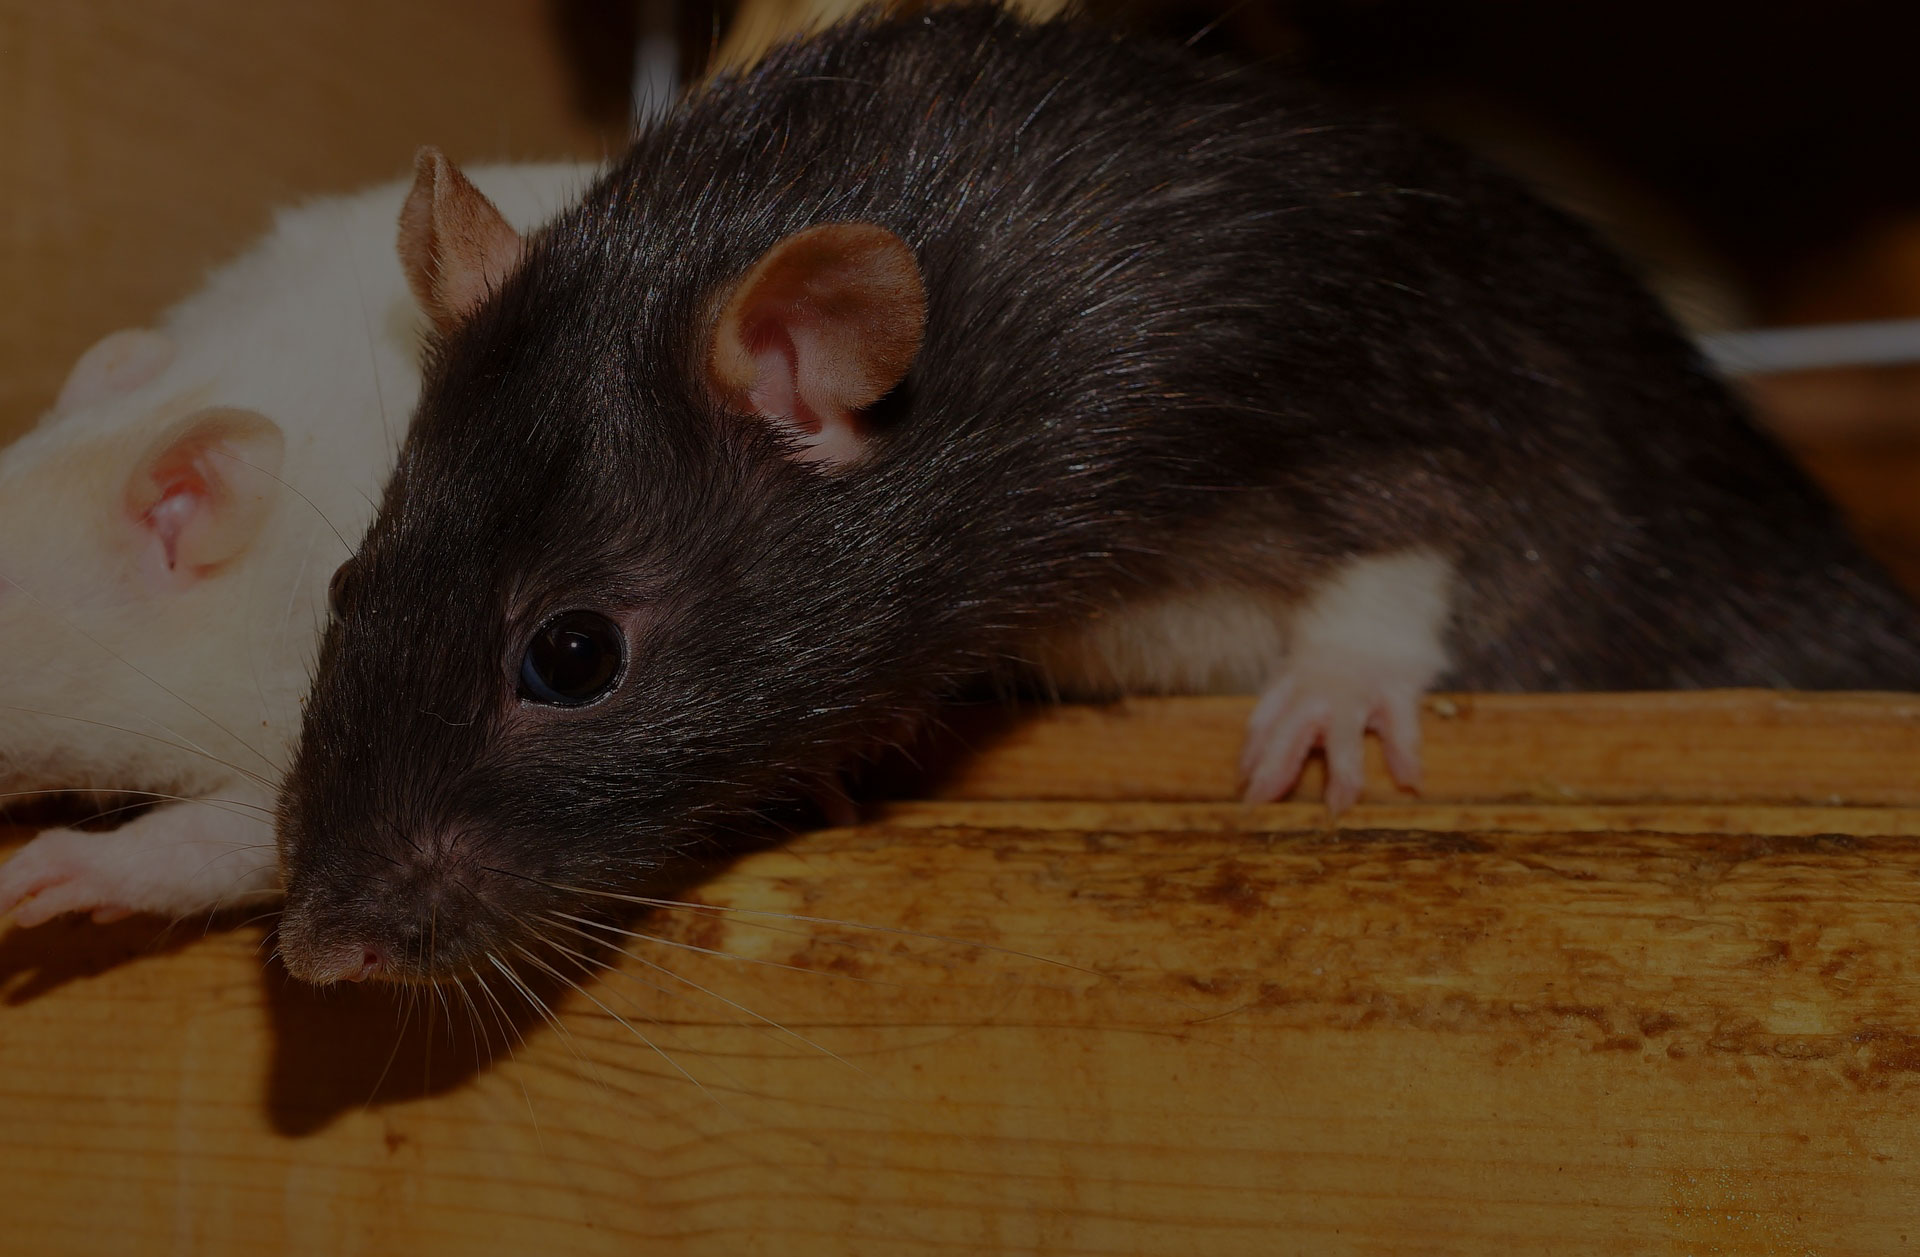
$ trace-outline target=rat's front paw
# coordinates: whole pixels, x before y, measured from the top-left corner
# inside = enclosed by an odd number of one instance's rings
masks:
[[[40,834],[0,867],[0,915],[10,911],[17,926],[34,927],[65,913],[84,911],[103,924],[123,918],[137,910],[130,898],[122,869],[116,868],[115,835],[56,829]]]
[[[1370,729],[1379,736],[1391,776],[1402,788],[1418,789],[1420,771],[1420,728],[1417,708],[1425,685],[1424,679],[1371,669],[1355,661],[1320,659],[1293,663],[1264,693],[1251,716],[1239,766],[1247,803],[1278,800],[1295,785],[1308,755],[1317,745],[1324,749],[1327,765],[1325,800],[1330,811],[1339,813],[1357,801],[1364,783],[1363,735]]]
[[[0,914],[9,910],[20,927],[36,926],[67,912],[89,912],[96,922],[105,923],[139,912],[179,915],[217,908],[242,897],[269,893],[278,886],[278,869],[266,793],[258,790],[235,790],[233,798],[185,802],[158,807],[109,832],[46,831],[0,865]]]

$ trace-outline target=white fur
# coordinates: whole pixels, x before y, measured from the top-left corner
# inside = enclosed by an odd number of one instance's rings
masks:
[[[1431,551],[1417,550],[1352,560],[1300,607],[1291,626],[1290,653],[1296,658],[1339,656],[1365,660],[1376,668],[1421,679],[1424,688],[1447,666],[1444,635],[1450,612],[1451,566]]]
[[[1286,660],[1266,689],[1251,718],[1241,764],[1249,802],[1281,797],[1295,783],[1306,756],[1317,743],[1327,758],[1326,802],[1336,813],[1357,800],[1363,784],[1363,738],[1369,728],[1379,735],[1391,774],[1402,786],[1417,787],[1419,775],[1419,698],[1446,668],[1445,636],[1451,613],[1452,566],[1428,550],[1414,550],[1351,560],[1303,602],[1292,617]]]
[[[1277,799],[1293,787],[1312,748],[1323,745],[1328,763],[1327,801],[1337,812],[1358,798],[1362,782],[1362,745],[1367,729],[1379,734],[1392,774],[1402,785],[1415,786],[1419,775],[1418,699],[1448,665],[1444,643],[1451,612],[1452,565],[1432,551],[1412,550],[1349,560],[1302,600],[1237,586],[1167,596],[1123,606],[1039,641],[1030,660],[1053,689],[1065,696],[1096,697],[1130,693],[1263,693],[1249,724],[1241,768],[1250,801]]]
[[[1236,586],[1173,595],[1128,604],[1048,637],[1035,648],[1033,661],[1052,686],[1065,695],[1093,697],[1124,693],[1251,693],[1273,681],[1284,660],[1347,658],[1366,661],[1377,670],[1421,677],[1425,686],[1447,665],[1443,639],[1449,614],[1451,566],[1430,551],[1410,551],[1351,560],[1302,601]]]
[[[418,355],[425,324],[403,281],[395,252],[396,220],[408,184],[395,183],[282,211],[266,238],[161,317],[156,330],[172,342],[173,355],[143,382],[87,378],[31,432],[0,455],[0,789],[73,788],[241,798],[260,816],[253,868],[237,859],[230,888],[255,889],[274,852],[264,809],[294,739],[330,575],[369,522],[419,387]],[[210,405],[254,410],[274,421],[286,436],[281,490],[252,543],[237,559],[181,589],[159,590],[129,562],[123,492],[129,475],[165,426]],[[584,189],[593,168],[569,164],[480,167],[469,174],[517,227],[535,225]],[[192,827],[180,823],[201,807],[147,826],[190,845]],[[127,356],[113,351],[76,370],[80,375]]]
[[[1277,595],[1238,588],[1222,588],[1131,603],[1050,637],[1037,648],[1035,662],[1052,687],[1065,696],[1100,697],[1123,693],[1249,693],[1269,679],[1284,654],[1291,603]]]

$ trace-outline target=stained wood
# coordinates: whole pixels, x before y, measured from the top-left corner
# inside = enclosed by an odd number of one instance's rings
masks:
[[[813,833],[743,860],[693,892],[694,907],[636,918],[630,956],[556,1001],[556,1025],[522,1013],[511,1053],[476,1062],[467,1007],[420,1000],[404,1036],[382,992],[312,993],[261,962],[262,927],[58,926],[0,937],[0,1198],[18,1251],[250,1253],[1190,1253],[1878,1253],[1917,1242],[1920,991],[1920,810],[1900,782],[1920,775],[1912,698],[1716,696],[1454,699],[1453,718],[1428,717],[1429,795],[1361,804],[1333,825],[1313,802],[1243,807],[1205,755],[1231,745],[1246,704],[1207,699],[1059,711],[1004,733],[928,797],[874,805],[862,825]],[[1700,786],[1668,762],[1704,746]]]

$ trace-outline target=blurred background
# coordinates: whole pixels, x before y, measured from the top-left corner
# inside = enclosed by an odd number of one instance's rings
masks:
[[[1865,340],[1845,332],[1821,352],[1828,361],[1871,343],[1880,363],[1748,374],[1742,380],[1763,416],[1848,509],[1865,540],[1913,588],[1920,591],[1920,363],[1920,330],[1884,322],[1920,318],[1920,101],[1911,79],[1920,8],[1909,3],[1762,5],[1420,0],[1092,0],[1093,11],[1129,27],[1287,65],[1468,142],[1603,226],[1694,331],[1882,322]],[[742,63],[778,36],[851,0],[334,0],[321,4],[227,0],[0,0],[0,360],[0,440],[18,434],[49,404],[73,359],[104,332],[147,320],[266,227],[272,207],[401,175],[416,144],[433,141],[459,161],[603,156],[619,151],[635,119],[714,65]]]

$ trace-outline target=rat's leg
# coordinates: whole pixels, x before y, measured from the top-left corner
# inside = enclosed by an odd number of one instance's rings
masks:
[[[110,832],[55,830],[41,833],[0,866],[0,913],[12,909],[16,924],[29,928],[66,912],[87,911],[101,924],[138,912],[178,915],[215,908],[240,897],[277,890],[279,879],[272,823],[272,799],[265,790],[236,784],[219,798],[163,805]]]
[[[1363,783],[1363,742],[1368,728],[1379,734],[1391,775],[1403,787],[1417,789],[1420,771],[1419,699],[1447,665],[1443,642],[1449,614],[1450,566],[1431,551],[1412,551],[1353,560],[1306,599],[1292,619],[1286,658],[1251,716],[1240,766],[1247,802],[1277,800],[1294,785],[1308,754],[1317,745],[1324,747],[1327,763],[1326,803],[1338,813],[1358,799]]]

